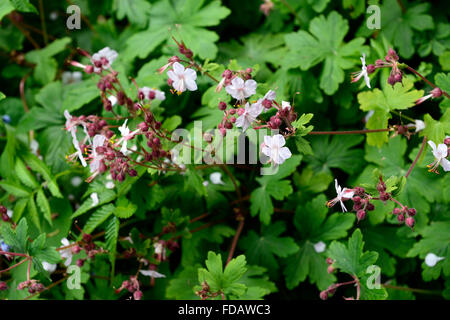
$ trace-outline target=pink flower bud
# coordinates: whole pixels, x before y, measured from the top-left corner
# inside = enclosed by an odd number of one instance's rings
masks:
[[[415,224],[415,221],[413,217],[410,217],[406,218],[406,219],[405,223],[408,227],[413,228]]]
[[[356,214],[358,221],[360,221],[366,218],[366,211],[364,210],[358,210]]]
[[[367,67],[367,73],[370,74],[374,72],[376,68],[375,65],[371,64],[370,63]]]
[[[319,297],[320,295],[320,299],[325,300],[329,299],[328,298],[328,293],[325,289],[324,291],[321,291]]]
[[[412,208],[409,208],[408,211],[408,215],[411,216],[411,217],[416,215],[416,209]]]
[[[221,101],[218,106],[220,108],[218,109],[222,111],[226,110],[227,106],[227,104],[225,102]]]
[[[143,295],[142,291],[138,290],[134,292],[133,296],[135,300],[141,300],[141,299]]]
[[[397,217],[398,221],[401,223],[403,223],[405,221],[405,217],[404,214],[399,214]]]
[[[89,74],[93,73],[94,69],[92,65],[87,65],[86,67],[85,65],[84,71],[88,74]]]
[[[439,88],[437,87],[432,90],[431,91],[432,97],[434,98],[441,97],[442,95],[442,90]]]

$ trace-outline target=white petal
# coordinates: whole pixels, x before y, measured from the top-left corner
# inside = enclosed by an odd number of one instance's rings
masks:
[[[153,270],[139,270],[141,271],[139,272],[145,276],[149,276],[153,278],[163,278],[167,277],[163,274],[157,272]]]
[[[270,148],[272,147],[272,137],[270,136],[264,136],[264,144]]]
[[[185,79],[186,78],[190,78],[188,79],[196,80],[197,76],[196,71],[190,68],[187,68],[184,72]]]
[[[224,183],[221,178],[222,174],[219,172],[215,172],[210,175],[210,179],[213,184],[221,184],[223,185]]]
[[[439,144],[437,147],[437,152],[440,156],[440,157],[444,158],[447,157],[448,149],[447,145],[443,144]]]
[[[274,135],[272,139],[272,143],[277,146],[280,147],[284,146],[285,145],[285,141],[284,137],[280,134],[276,134],[278,135]]]
[[[231,80],[231,85],[232,85],[234,89],[243,88],[244,86],[244,81],[243,79],[239,77],[235,77],[235,78]]]
[[[415,132],[418,132],[424,129],[425,129],[425,125],[424,121],[420,120],[415,120],[415,128],[416,126]]]
[[[442,159],[441,159],[440,163],[444,170],[445,171],[447,172],[450,171],[450,161],[448,159],[444,158]]]
[[[175,74],[177,75],[181,75],[184,74],[185,69],[183,65],[178,62],[175,62],[173,65],[173,69]]]
[[[111,103],[112,106],[115,106],[116,105],[118,100],[117,99],[115,96],[112,95],[108,97],[108,99]]]
[[[317,253],[319,253],[324,252],[326,248],[326,244],[322,241],[317,242],[319,243],[314,244],[314,248]]]
[[[174,71],[170,70],[167,73],[168,77],[173,81],[178,81],[179,78],[178,75],[175,74]]]
[[[92,202],[91,207],[92,207],[96,206],[99,202],[98,194],[95,192],[91,194],[90,197],[92,200]]]
[[[429,142],[427,142],[432,149],[433,151],[433,154],[436,149],[436,145],[433,141],[429,140],[427,141]]]
[[[281,156],[284,160],[289,159],[292,155],[292,153],[290,151],[287,147],[284,147],[279,150],[280,157]]]
[[[185,80],[186,86],[189,91],[193,91],[197,90],[197,85],[194,79],[186,78]]]
[[[57,265],[55,264],[51,264],[45,261],[42,261],[42,263],[44,270],[45,270],[50,273],[53,273],[56,269]]]
[[[364,72],[364,79],[366,84],[368,88],[371,88],[370,83],[370,79],[367,73],[368,72]]]
[[[264,97],[264,99],[271,100],[275,100],[276,98],[276,92],[272,90],[269,90]]]
[[[251,79],[246,81],[245,80],[245,85],[244,94],[245,98],[246,98],[256,93],[257,83],[255,80]]]

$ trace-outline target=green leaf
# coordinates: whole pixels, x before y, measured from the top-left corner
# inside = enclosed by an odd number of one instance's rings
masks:
[[[0,187],[4,189],[4,190],[18,198],[30,196],[31,192],[31,191],[17,183],[13,182],[9,182],[2,180],[4,181],[0,181]]]
[[[15,167],[15,172],[20,181],[27,186],[33,189],[37,188],[39,186],[37,181],[35,178],[26,167],[23,162],[19,159],[17,159]]]
[[[132,60],[136,57],[145,58],[160,44],[167,39],[169,44],[173,46],[173,41],[169,36],[168,28],[174,28],[187,47],[204,59],[210,58],[211,59],[215,58],[217,51],[215,43],[219,38],[216,33],[205,29],[205,27],[215,26],[219,24],[221,20],[230,14],[230,10],[222,6],[220,1],[213,1],[204,6],[204,0],[197,1],[187,0],[178,0],[174,2],[167,0],[163,0],[154,4],[150,12],[150,24],[149,29],[135,34],[127,40],[125,54],[127,60]]]
[[[55,40],[44,48],[30,51],[25,55],[26,60],[37,65],[34,70],[34,78],[42,84],[46,84],[52,81],[56,74],[57,68],[57,64],[56,60],[52,57],[57,54],[64,50],[65,48],[72,40],[68,37]]]
[[[312,169],[316,172],[330,172],[330,168],[338,168],[350,174],[352,174],[359,171],[363,163],[363,153],[361,149],[352,148],[363,141],[363,137],[356,135],[334,135],[333,137],[327,136],[319,136],[311,138],[311,142],[314,154],[312,155],[305,156],[305,160],[309,163]]]
[[[332,263],[334,267],[340,269],[340,271],[361,278],[366,272],[367,268],[375,263],[378,257],[378,253],[373,251],[365,252],[363,250],[364,244],[361,231],[356,229],[346,245],[336,241],[332,242],[328,251],[328,256],[336,262]]]
[[[2,20],[4,16],[8,14],[14,10],[15,9],[13,5],[8,1],[4,1],[0,2],[0,20]]]
[[[391,117],[390,113],[380,109],[376,109],[373,114],[370,118],[366,125],[367,129],[382,129],[388,127],[388,121]],[[388,138],[389,132],[387,131],[385,132],[374,132],[366,134],[367,138],[367,144],[373,146],[381,147],[384,143],[388,142]]]
[[[180,116],[176,115],[170,117],[165,119],[162,125],[162,128],[164,128],[168,130],[169,132],[174,130],[182,123],[182,119]]]
[[[246,286],[238,281],[244,275],[247,270],[245,256],[241,255],[229,261],[224,270],[223,269],[222,259],[220,254],[216,254],[209,250],[207,259],[205,262],[207,268],[202,268],[198,270],[198,279],[201,284],[205,282],[208,283],[211,292],[222,292],[226,295],[234,295],[239,297],[244,294],[246,290]]]
[[[282,257],[286,257],[298,251],[300,249],[291,237],[280,237],[280,234],[286,231],[286,227],[283,221],[277,221],[269,227],[264,228],[263,232],[259,235],[251,229],[247,235],[240,240],[239,245],[244,249],[245,255],[249,262],[252,264],[264,266],[273,272],[278,269],[279,265],[275,256]]]
[[[28,212],[31,219],[31,220],[37,228],[40,232],[41,231],[41,227],[40,218],[37,210],[35,201],[33,195],[29,198],[28,203]]]
[[[145,27],[149,19],[149,15],[151,11],[151,5],[145,0],[114,0],[112,9],[116,11],[116,15],[119,20],[123,19],[126,16],[131,23],[135,24],[140,27]]]
[[[30,3],[30,0],[9,0],[9,1],[14,7],[17,11],[24,12],[29,12],[33,13],[38,14],[38,12],[34,5]]]
[[[61,114],[63,110],[67,110],[71,112],[79,109],[99,96],[99,91],[95,84],[95,82],[87,80],[84,81],[73,83],[65,86],[63,97],[63,101],[61,109]]]
[[[11,228],[10,224],[2,224],[0,229],[2,237],[5,243],[12,247],[13,251],[21,253],[26,253],[27,243],[28,225],[26,219],[22,219],[16,227],[15,231]]]
[[[425,227],[421,232],[422,237],[420,241],[416,242],[407,254],[408,257],[414,257],[418,256],[423,260],[427,254],[432,253],[440,257],[446,258],[439,262],[433,267],[427,266],[424,261],[422,265],[423,270],[422,275],[425,281],[430,281],[438,278],[442,272],[447,278],[450,274],[450,241],[449,243],[448,238],[450,227],[450,221],[433,221],[430,225]]]
[[[364,111],[374,110],[378,110],[380,109],[386,112],[394,110],[403,110],[414,106],[416,101],[423,96],[424,92],[423,90],[417,90],[413,89],[414,83],[412,79],[407,76],[402,83],[396,83],[393,88],[389,85],[385,85],[382,92],[380,89],[376,88],[370,91],[365,91],[358,94],[358,101],[360,105],[360,109]]]
[[[122,218],[125,219],[129,218],[136,212],[137,208],[137,206],[131,202],[124,196],[122,196],[116,201],[115,206],[114,213],[118,218]]]
[[[436,145],[442,143],[446,136],[446,134],[450,133],[450,109],[447,109],[445,113],[441,118],[440,121],[435,120],[428,114],[424,115],[425,128],[422,133],[427,136],[428,140],[430,140],[436,143]]]
[[[105,248],[109,253],[109,257],[111,265],[111,276],[115,275],[114,274],[115,264],[117,249],[117,242],[119,234],[119,220],[116,216],[112,216],[107,223],[105,229]]]
[[[73,213],[71,217],[72,219],[81,215],[85,213],[94,208],[102,206],[102,205],[110,202],[116,198],[116,193],[112,190],[104,188],[97,192],[99,200],[99,203],[94,206],[93,205],[93,201],[90,197],[84,201],[78,209]]]
[[[53,196],[60,198],[63,197],[60,191],[57,183],[50,170],[43,161],[36,157],[34,154],[29,153],[24,156],[24,159],[28,166],[35,171],[41,174],[46,181],[48,188]]]
[[[425,13],[429,8],[429,3],[421,3],[411,7],[407,7],[406,12],[403,12],[398,2],[394,0],[385,0],[379,10],[382,12],[381,17],[382,33],[387,39],[389,41],[399,48],[399,54],[403,59],[408,59],[415,53],[415,48],[413,40],[416,33],[412,29],[421,31],[426,30],[433,29],[434,25],[432,17]]]
[[[98,209],[90,216],[83,229],[84,232],[89,234],[93,231],[107,219],[112,215],[115,209],[114,205],[110,204],[108,204]]]
[[[340,83],[344,81],[344,70],[353,68],[359,61],[353,57],[359,56],[364,49],[364,38],[356,38],[347,43],[342,42],[349,29],[348,22],[339,15],[336,11],[332,11],[326,18],[322,15],[313,19],[310,24],[309,29],[309,33],[303,30],[285,35],[285,41],[290,51],[286,56],[283,65],[287,68],[292,68],[299,67],[304,71],[324,61],[324,64],[320,78],[320,87],[326,94],[331,95],[337,91]]]
[[[37,192],[36,201],[39,207],[43,213],[44,215],[44,217],[51,226],[53,224],[52,219],[50,206],[48,201],[42,189],[39,189]]]

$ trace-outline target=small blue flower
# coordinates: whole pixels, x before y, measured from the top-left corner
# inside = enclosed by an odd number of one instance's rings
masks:
[[[9,124],[11,121],[11,117],[8,115],[3,115],[2,118],[3,122]]]
[[[1,239],[0,244],[1,250],[5,252],[10,252],[10,247],[2,240]]]

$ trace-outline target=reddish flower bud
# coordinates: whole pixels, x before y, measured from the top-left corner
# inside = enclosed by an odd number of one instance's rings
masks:
[[[327,272],[330,274],[334,272],[335,270],[335,268],[331,265],[330,264],[327,268]]]
[[[355,196],[351,199],[356,203],[362,202],[361,201],[361,197],[357,196]]]
[[[6,283],[2,281],[0,281],[0,291],[3,291],[8,289],[8,287]]]
[[[405,223],[408,227],[413,228],[415,224],[415,221],[413,217],[410,217],[406,218],[406,219]]]
[[[10,220],[9,216],[5,213],[3,213],[2,212],[1,217],[4,222],[8,222]]]
[[[368,211],[372,211],[376,208],[375,207],[372,203],[368,203],[366,208]]]
[[[0,206],[0,213],[2,214],[6,214],[7,212],[7,208],[4,206]]]
[[[95,68],[91,65],[87,65],[84,69],[84,71],[88,74],[89,74],[93,73],[94,69]]]
[[[267,99],[265,99],[262,101],[262,105],[267,109],[271,108],[272,106],[272,101]]]
[[[143,295],[142,291],[138,290],[134,292],[133,296],[135,300],[141,300],[141,299]]]
[[[329,257],[327,257],[326,262],[326,263],[330,265],[333,264],[334,260]]]
[[[149,99],[151,100],[155,99],[156,94],[155,91],[150,91],[149,94]]]
[[[450,137],[448,137],[444,139],[444,145],[445,143],[448,147],[450,144]]]
[[[232,116],[232,117],[229,118],[229,119],[231,123],[235,123],[236,122],[236,118]]]
[[[404,214],[399,214],[397,217],[398,221],[401,223],[403,223],[405,221],[405,217]]]
[[[157,121],[156,121],[154,125],[156,130],[160,129],[161,127],[161,122]]]
[[[225,102],[221,101],[218,106],[219,110],[223,111],[226,110],[227,106],[227,104]]]
[[[81,268],[84,264],[85,260],[83,259],[79,259],[76,261],[76,265]]]
[[[358,210],[356,214],[358,221],[360,221],[366,218],[366,211],[364,210]]]
[[[328,291],[324,290],[325,291],[321,291],[319,297],[320,295],[320,299],[325,300],[329,299],[328,298]]]
[[[228,69],[227,69],[222,73],[222,77],[227,79],[231,79],[232,75],[232,71]]]
[[[387,193],[382,192],[381,194],[380,192],[380,200],[384,201],[388,201],[390,199],[390,195]]]
[[[437,87],[432,90],[431,91],[432,97],[434,98],[441,97],[442,95],[442,90],[439,88]]]
[[[376,68],[375,65],[371,64],[370,63],[367,67],[367,73],[370,74],[374,72]]]
[[[138,124],[138,126],[143,132],[147,132],[149,129],[149,127],[147,123],[146,122],[142,122]]]
[[[232,129],[233,128],[233,124],[229,121],[226,121],[224,126],[225,126],[226,129]]]
[[[416,215],[416,209],[412,208],[408,209],[408,215],[411,216],[411,217]]]
[[[396,81],[394,75],[391,74],[388,78],[387,82],[392,86],[396,83]]]
[[[362,208],[362,204],[359,202],[355,203],[354,202],[353,209],[355,211],[357,211],[361,209]]]
[[[135,169],[130,169],[128,172],[128,174],[132,177],[138,176],[136,175],[138,174],[137,171]]]
[[[71,248],[71,252],[74,254],[78,254],[81,250],[81,248],[77,245],[75,245],[75,246]]]

